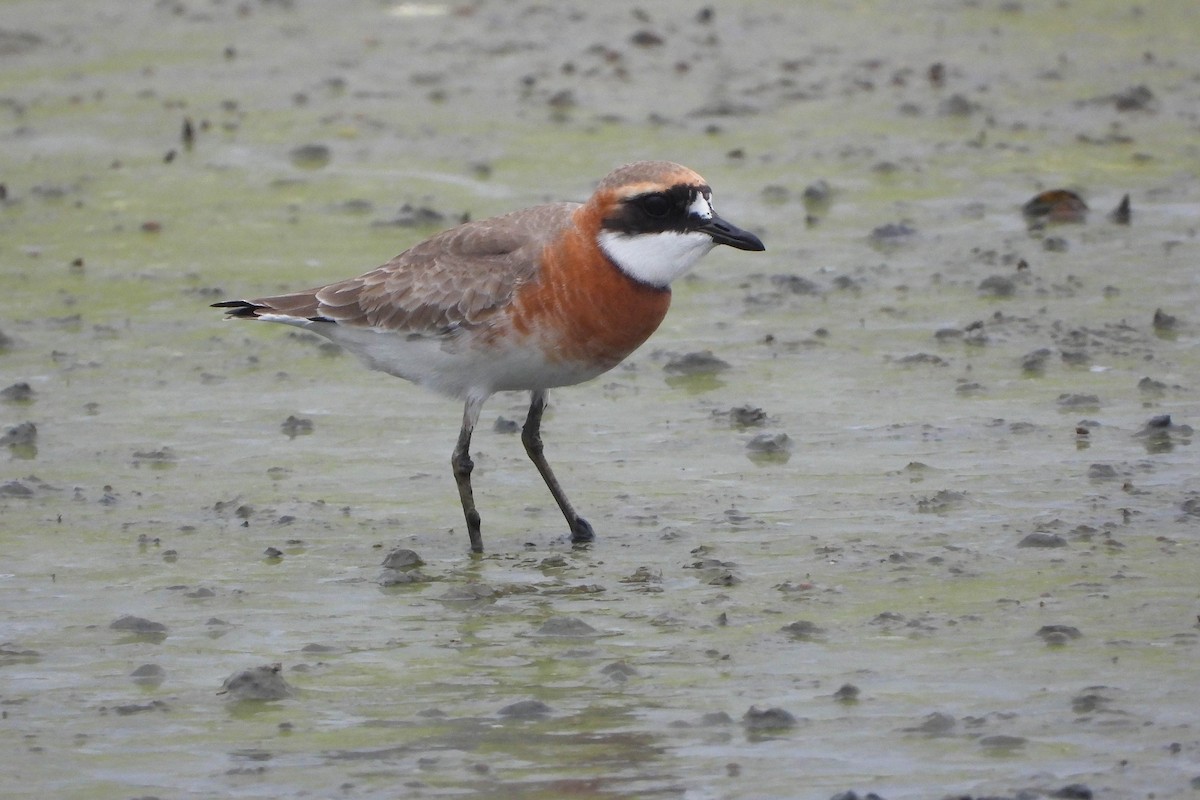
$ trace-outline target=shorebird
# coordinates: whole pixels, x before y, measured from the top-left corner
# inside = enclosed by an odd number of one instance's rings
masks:
[[[544,455],[540,427],[549,389],[585,382],[617,366],[654,332],[667,312],[672,283],[719,243],[752,252],[766,249],[758,237],[723,220],[713,209],[711,188],[700,175],[678,163],[643,161],[619,167],[602,180],[587,202],[545,204],[458,226],[431,237],[364,275],[317,288],[271,297],[215,303],[228,317],[290,324],[318,334],[349,350],[369,367],[465,401],[462,425],[451,461],[473,552],[483,552],[480,518],[472,495],[470,441],[485,401],[498,391],[527,390],[532,394],[521,441],[567,521],[573,544],[593,541],[593,528],[573,508]]]

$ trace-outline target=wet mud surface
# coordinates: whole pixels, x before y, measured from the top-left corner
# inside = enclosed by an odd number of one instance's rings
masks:
[[[0,593],[0,793],[7,797],[336,797],[686,798],[1193,797],[1200,780],[1196,701],[1200,496],[1194,427],[1200,418],[1197,8],[1191,3],[874,2],[345,4],[182,1],[134,3],[6,2],[0,15],[0,289]],[[376,373],[302,333],[223,321],[210,302],[320,284],[367,270],[442,227],[549,199],[581,199],[615,164],[669,157],[708,177],[719,213],[762,236],[766,254],[714,252],[678,288],[664,327],[626,364],[588,385],[554,391],[543,428],[549,460],[599,539],[577,550],[518,440],[526,397],[493,397],[475,439],[475,489],[488,553],[471,558],[448,464],[462,408]]]

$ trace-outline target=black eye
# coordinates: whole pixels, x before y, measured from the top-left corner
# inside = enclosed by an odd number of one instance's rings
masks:
[[[665,217],[671,209],[671,203],[667,198],[660,194],[652,194],[642,197],[639,201],[639,206],[646,215],[651,217],[658,218]]]

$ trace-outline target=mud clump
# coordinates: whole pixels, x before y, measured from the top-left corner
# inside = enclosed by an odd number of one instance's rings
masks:
[[[857,686],[848,683],[842,685],[832,696],[835,701],[849,705],[857,703],[861,694],[861,690]]]
[[[332,151],[328,146],[321,144],[308,144],[295,147],[289,153],[289,158],[292,164],[298,168],[308,170],[320,169],[328,165],[332,159]]]
[[[742,722],[743,727],[749,731],[763,732],[788,730],[797,726],[798,722],[794,715],[784,709],[777,707],[773,707],[766,709],[760,709],[752,705],[749,710],[743,715]]]
[[[383,570],[377,580],[380,585],[386,587],[429,582],[430,578],[418,569],[426,563],[419,554],[409,548],[397,547],[387,554],[382,563]]]
[[[1056,534],[1041,532],[1035,532],[1027,535],[1017,544],[1017,548],[1059,548],[1067,546],[1067,541],[1062,537]]]
[[[113,630],[123,631],[141,635],[165,635],[168,630],[167,626],[161,623],[152,621],[148,619],[131,615],[125,615],[110,623],[109,628]]]
[[[918,725],[901,729],[905,732],[921,733],[932,736],[943,736],[948,734],[957,726],[957,720],[952,715],[942,712],[930,712]]]
[[[552,713],[552,708],[543,702],[533,699],[514,702],[501,708],[497,713],[501,716],[513,719],[542,719]]]
[[[713,354],[710,350],[689,353],[671,358],[664,366],[663,370],[670,374],[683,376],[710,375],[730,369],[731,365]]]
[[[767,414],[763,409],[749,405],[731,407],[728,411],[713,410],[712,415],[714,419],[728,420],[731,427],[737,428],[760,427],[767,423]]]
[[[1055,189],[1042,192],[1032,198],[1022,206],[1022,213],[1029,223],[1082,223],[1086,221],[1088,206],[1078,194],[1068,189]]]
[[[790,456],[793,446],[791,438],[785,433],[775,433],[777,434],[763,433],[755,436],[745,445],[750,459],[757,462],[786,462]]]
[[[13,448],[29,447],[37,443],[37,426],[31,422],[25,422],[9,428],[0,438],[0,446],[6,446]]]
[[[313,434],[314,429],[313,420],[299,417],[290,414],[281,425],[281,432],[290,439],[294,439],[298,436]]]
[[[544,622],[536,631],[534,635],[542,637],[588,638],[598,636],[600,632],[587,623],[575,617],[554,617]]]
[[[805,641],[812,641],[820,638],[825,633],[824,629],[812,622],[807,620],[800,620],[783,626],[780,630],[794,640]]]
[[[218,694],[233,702],[252,701],[276,701],[293,696],[294,690],[282,677],[282,666],[279,662],[243,670],[235,673],[225,680]]]
[[[1035,634],[1048,645],[1053,646],[1059,646],[1064,645],[1073,640],[1081,638],[1082,634],[1079,629],[1073,626],[1058,624],[1042,626]]]
[[[0,400],[8,403],[19,404],[26,404],[31,403],[37,395],[28,382],[19,382],[11,385],[0,391]]]

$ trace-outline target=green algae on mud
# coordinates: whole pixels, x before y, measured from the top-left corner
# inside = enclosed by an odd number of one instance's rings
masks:
[[[10,2],[4,29],[36,31],[42,44],[0,58],[5,199],[0,205],[5,385],[26,380],[36,392],[30,404],[0,404],[3,426],[37,424],[37,456],[7,461],[0,483],[6,620],[1,625],[6,796],[395,794],[554,797],[570,791],[619,796],[830,796],[849,788],[893,798],[1042,792],[1083,783],[1097,796],[1189,796],[1197,753],[1191,742],[1196,567],[1194,457],[1188,435],[1155,450],[1136,436],[1151,415],[1196,424],[1196,207],[1191,5],[872,4],[715,5],[709,22],[692,6],[480,5],[432,18],[394,18],[379,6],[170,4],[134,13],[121,5]],[[601,536],[593,549],[568,548],[555,510],[513,435],[480,430],[476,478],[492,554],[468,557],[447,461],[462,410],[285,332],[221,322],[210,301],[324,283],[365,271],[434,230],[387,225],[403,203],[476,218],[548,199],[578,199],[617,162],[648,156],[687,162],[716,185],[721,213],[756,223],[771,260],[751,267],[715,252],[677,291],[664,327],[629,363],[587,386],[554,392],[544,434],[559,476]],[[1019,208],[1036,190],[1079,187],[1093,210],[1086,225],[1028,232]],[[294,699],[228,706],[216,692],[233,671],[281,661]],[[763,433],[785,433],[794,445],[787,463],[756,463],[721,413],[747,403],[765,410]],[[426,580],[387,589],[377,584],[384,552],[399,544],[421,553]],[[674,356],[707,350],[733,366],[714,381],[678,383],[662,369]],[[765,736],[741,723],[749,707],[787,709],[797,726]],[[832,185],[830,205],[809,223],[800,195],[818,177]],[[127,613],[167,626],[156,641],[108,629]],[[604,636],[540,637],[548,619],[576,617]],[[331,150],[323,169],[297,170],[288,153],[313,142]],[[872,247],[871,230],[902,221],[916,232],[897,247]],[[525,397],[496,396],[485,413],[520,420]],[[1148,86],[1151,104],[1121,111],[1109,96]],[[1129,192],[1134,224],[1113,227],[1104,215]],[[1034,531],[1061,536],[1065,548],[1017,548]],[[158,686],[138,685],[129,674],[145,663],[164,669]],[[291,414],[313,421],[312,434],[289,438],[280,427]],[[1051,645],[1036,633],[1058,624],[1083,636]],[[1167,338],[1152,325],[1158,308],[1180,320]],[[501,711],[531,699],[548,710],[522,718]],[[1012,281],[1006,298],[979,289],[993,275]],[[806,640],[783,630],[801,620],[824,631]],[[1061,395],[1096,395],[1086,411],[1059,403]],[[184,116],[197,126],[191,151],[179,139]],[[847,682],[860,690],[853,705],[834,699]]]

